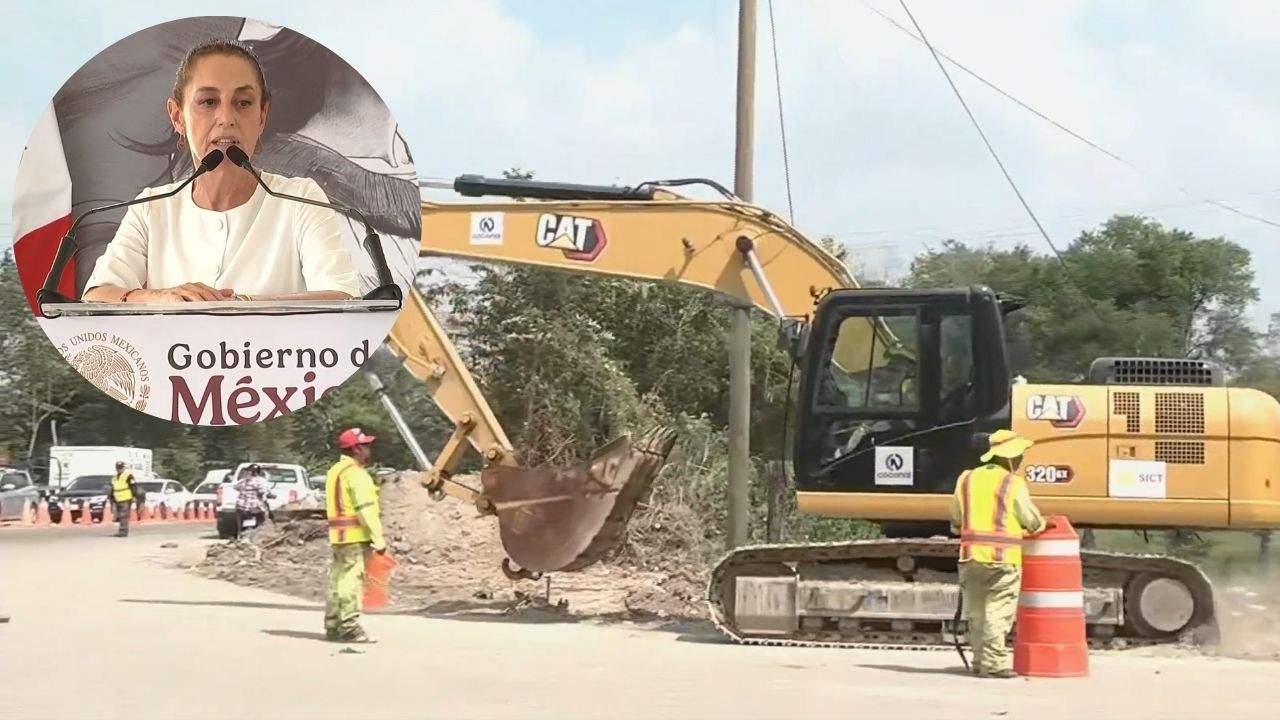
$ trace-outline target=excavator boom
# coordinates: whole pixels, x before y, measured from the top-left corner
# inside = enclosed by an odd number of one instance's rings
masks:
[[[783,321],[782,331],[794,345],[796,328],[807,322],[819,301],[832,291],[859,287],[842,262],[773,213],[731,197],[721,200],[698,200],[680,196],[658,184],[651,188],[626,188],[463,176],[451,182],[433,185],[471,196],[507,196],[507,200],[423,201],[421,255],[494,263],[542,267],[564,272],[677,284],[714,293],[732,304],[752,306]],[[872,320],[841,329],[832,357],[837,366],[867,368],[867,352],[874,342],[891,349],[883,360],[912,355],[881,320]],[[679,183],[718,185],[708,180],[686,180]],[[784,283],[774,284],[770,278],[783,278]]]
[[[821,296],[832,290],[857,286],[840,261],[772,213],[740,201],[702,201],[656,194],[645,198],[604,200],[579,199],[436,202],[423,201],[421,255],[544,267],[562,271],[680,284],[711,291],[776,316],[808,316]],[[512,192],[511,182],[475,179],[458,185],[472,192]],[[790,282],[774,288],[764,277],[786,277]],[[538,187],[530,181],[522,187]]]

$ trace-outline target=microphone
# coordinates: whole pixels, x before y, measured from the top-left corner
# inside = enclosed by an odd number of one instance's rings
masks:
[[[364,240],[365,247],[373,259],[378,280],[379,286],[362,297],[366,300],[383,299],[394,299],[399,304],[403,302],[403,292],[393,280],[378,236],[365,215],[354,208],[276,192],[270,189],[261,178],[250,162],[246,153],[236,145],[231,145],[226,149],[227,157],[236,165],[246,170],[269,195],[330,209],[354,216],[364,224],[366,233]]]
[[[174,189],[165,193],[107,205],[91,209],[80,216],[61,239],[50,270],[43,287],[36,294],[37,303],[42,306],[48,302],[78,303],[82,301],[64,296],[56,291],[57,282],[71,257],[78,249],[73,242],[75,232],[83,220],[93,214],[119,208],[166,198],[175,195],[201,175],[214,169],[222,162],[224,155],[222,150],[214,149],[204,157],[192,175]]]

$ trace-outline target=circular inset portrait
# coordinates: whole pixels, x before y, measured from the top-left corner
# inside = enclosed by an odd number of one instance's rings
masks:
[[[389,109],[357,71],[323,46],[288,28],[242,17],[196,17],[158,24],[113,44],[83,65],[52,97],[22,153],[14,191],[13,256],[30,311],[64,359],[103,393],[137,410],[169,421],[206,426],[259,423],[309,405],[351,377],[384,341],[412,288],[421,231],[420,194],[411,154]]]

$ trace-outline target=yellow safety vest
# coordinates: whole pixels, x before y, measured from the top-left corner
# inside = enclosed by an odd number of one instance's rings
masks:
[[[337,545],[370,542],[371,538],[367,529],[360,522],[356,509],[368,503],[378,504],[372,477],[351,457],[345,456],[328,470],[326,481],[326,512],[328,523],[330,543]]]
[[[118,503],[124,503],[132,501],[134,497],[133,493],[128,483],[130,473],[121,473],[114,476],[111,483],[113,500]]]
[[[961,504],[962,512],[960,536],[960,561],[970,561],[988,564],[1004,564],[1021,565],[1021,548],[1024,531],[1013,510],[1014,491],[1019,489],[1024,481],[1020,476],[994,464],[989,464],[966,472],[959,478],[955,492]]]

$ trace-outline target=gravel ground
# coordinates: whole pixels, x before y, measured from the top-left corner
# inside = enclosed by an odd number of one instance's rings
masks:
[[[499,566],[504,556],[494,518],[478,517],[472,507],[451,498],[435,501],[409,479],[384,485],[382,492],[383,519],[390,548],[398,563],[390,588],[391,610],[420,610],[433,614],[546,612],[550,610],[581,618],[666,621],[704,618],[701,596],[705,582],[705,570],[677,548],[628,546],[623,558],[571,573],[546,575],[541,581],[509,581]],[[251,531],[239,542],[212,546],[199,572],[208,577],[323,601],[330,555],[324,520],[290,520]]]

